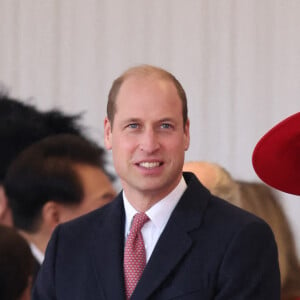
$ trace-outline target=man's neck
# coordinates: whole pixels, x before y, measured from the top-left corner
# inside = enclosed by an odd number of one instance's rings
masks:
[[[29,244],[34,244],[38,250],[42,252],[44,254],[46,250],[47,245],[49,240],[49,238],[47,238],[40,233],[39,232],[35,233],[29,233],[23,230],[19,230],[19,232],[26,240]]]
[[[124,191],[129,203],[138,211],[141,212],[145,212],[148,210],[167,195],[169,193],[159,195],[159,197],[156,193],[155,195],[151,195],[151,193],[143,193],[133,192],[130,190],[124,189]]]
[[[124,183],[122,183],[124,192],[128,201],[137,211],[141,212],[145,212],[168,195],[178,186],[180,181],[182,177],[180,177],[176,183],[168,189],[166,189],[162,191],[144,191],[146,190],[140,191],[131,188]]]

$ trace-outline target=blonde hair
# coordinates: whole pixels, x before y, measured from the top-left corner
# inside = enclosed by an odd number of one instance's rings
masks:
[[[277,192],[265,184],[257,182],[252,182],[238,181],[241,197],[237,198],[232,203],[258,216],[266,221],[273,231],[278,248],[280,272],[281,272],[282,299],[291,299],[296,296],[300,296],[300,267],[296,251],[293,235],[290,228],[289,222],[279,201]]]
[[[230,202],[234,202],[234,198],[235,199],[239,197],[239,186],[231,176],[229,172],[218,164],[213,162],[201,161],[192,161],[188,162],[184,162],[183,171],[188,171],[194,173],[200,181],[212,194]]]

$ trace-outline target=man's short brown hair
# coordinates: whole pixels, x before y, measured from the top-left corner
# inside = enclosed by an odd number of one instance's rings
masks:
[[[110,90],[108,98],[107,109],[107,117],[113,127],[114,118],[116,111],[116,100],[120,89],[125,80],[130,77],[139,76],[144,77],[148,77],[153,76],[157,78],[173,82],[176,88],[178,94],[182,102],[183,125],[185,125],[187,121],[188,117],[187,100],[186,94],[182,86],[175,76],[169,72],[161,68],[149,65],[138,65],[140,66],[133,67],[125,71],[122,75],[115,79]]]

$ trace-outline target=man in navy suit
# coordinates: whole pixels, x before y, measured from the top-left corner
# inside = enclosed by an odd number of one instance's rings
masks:
[[[212,195],[198,180],[192,173],[182,173],[185,152],[189,146],[190,139],[186,95],[181,85],[173,75],[166,71],[156,67],[146,65],[132,68],[115,80],[109,94],[105,127],[105,144],[107,149],[112,150],[115,169],[120,178],[123,189],[113,202],[85,216],[57,227],[48,246],[45,260],[37,280],[33,296],[34,300],[59,299],[63,300],[90,299],[102,299],[117,300],[126,299],[123,262],[124,248],[134,215],[139,212],[145,212],[149,220],[141,229],[146,255],[146,266],[130,298],[137,300],[149,299],[154,300],[180,299],[223,300],[280,300],[280,279],[276,244],[271,230],[264,221]]]

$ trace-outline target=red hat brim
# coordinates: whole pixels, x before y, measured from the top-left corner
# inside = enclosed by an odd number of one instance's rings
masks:
[[[300,195],[300,112],[293,114],[276,125],[261,138],[255,147],[253,152],[252,161],[254,169],[257,174],[264,182],[277,189],[284,192],[297,195]]]

